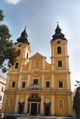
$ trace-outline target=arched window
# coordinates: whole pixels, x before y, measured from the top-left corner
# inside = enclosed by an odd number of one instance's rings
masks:
[[[58,62],[58,67],[62,67],[62,61],[60,59]]]
[[[63,88],[63,81],[59,81],[59,88]]]
[[[18,56],[20,56],[21,50],[18,50],[17,53]]]
[[[19,64],[18,61],[15,65],[15,69],[18,69]]]
[[[29,54],[27,52],[27,60],[29,58]]]
[[[46,87],[49,88],[50,86],[50,82],[48,81],[46,81]]]
[[[61,54],[61,47],[59,47],[61,46],[57,47],[57,53],[60,54]]]
[[[22,84],[22,88],[25,88],[25,81],[23,81]]]
[[[12,87],[15,87],[16,84],[14,80],[12,83]]]

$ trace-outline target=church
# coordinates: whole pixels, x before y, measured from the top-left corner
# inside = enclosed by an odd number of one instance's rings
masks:
[[[17,52],[17,56],[18,54],[16,61],[11,67],[8,72],[8,76],[5,93],[4,97],[3,110],[6,113],[16,113],[32,115],[47,115],[67,116],[71,115],[72,108],[71,91],[70,74],[69,65],[68,46],[68,41],[65,37],[65,36],[61,31],[59,24],[57,24],[56,28],[51,40],[50,39],[51,53],[51,63],[49,63],[46,61],[46,57],[37,52],[33,55],[30,57],[31,48],[28,40],[28,36],[26,32],[26,29],[24,29],[20,36],[14,44],[13,47],[16,48]]]

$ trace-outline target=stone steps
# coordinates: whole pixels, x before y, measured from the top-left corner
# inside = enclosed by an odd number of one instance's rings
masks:
[[[73,119],[69,117],[64,117],[52,116],[28,116],[24,117],[20,117],[16,119]]]

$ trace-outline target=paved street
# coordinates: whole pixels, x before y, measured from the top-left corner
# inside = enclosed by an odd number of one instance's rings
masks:
[[[72,118],[64,117],[56,117],[44,116],[37,117],[31,116],[33,117],[21,117],[16,119],[70,119]]]
[[[1,118],[1,113],[0,115],[0,119],[71,119],[73,118],[67,117],[59,117],[55,116],[57,117],[53,116],[29,116],[22,114],[6,114],[5,113],[4,118]]]

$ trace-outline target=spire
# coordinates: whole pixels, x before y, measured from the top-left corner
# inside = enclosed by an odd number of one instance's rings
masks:
[[[57,26],[55,30],[55,31],[56,34],[60,34],[61,32],[61,30],[57,21]]]
[[[63,39],[61,40],[66,40],[65,36],[62,32],[61,34],[61,30],[59,26],[59,23],[57,21],[57,26],[55,30],[55,34],[52,36],[54,38],[51,40]]]
[[[17,40],[17,42],[26,43],[29,45],[30,43],[28,41],[28,36],[26,32],[26,25],[25,28],[21,34],[21,35]]]

